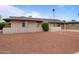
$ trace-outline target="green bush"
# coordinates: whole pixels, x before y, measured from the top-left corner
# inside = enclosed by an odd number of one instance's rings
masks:
[[[49,30],[49,26],[48,22],[45,21],[44,20],[42,24],[42,28],[44,31],[48,31]]]
[[[5,25],[5,23],[3,22],[1,23],[0,24],[0,30],[2,30]]]
[[[8,28],[6,27],[11,27],[11,23],[7,22],[3,22],[1,23],[0,24],[0,30],[4,29],[3,28],[3,27]]]

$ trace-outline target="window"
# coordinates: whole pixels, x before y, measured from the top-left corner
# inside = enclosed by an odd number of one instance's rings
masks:
[[[22,27],[25,27],[26,24],[24,20],[22,23]]]
[[[57,24],[57,27],[60,27],[60,24]]]
[[[73,22],[72,25],[74,25]]]
[[[40,27],[40,23],[37,23],[37,27]]]

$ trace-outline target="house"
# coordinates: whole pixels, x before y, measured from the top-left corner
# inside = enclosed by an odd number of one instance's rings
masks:
[[[4,19],[2,20],[4,20],[11,23],[11,27],[9,28],[3,28],[3,32],[4,34],[9,33],[19,33],[32,32],[38,32],[43,31],[41,25],[41,24],[44,20],[48,21],[49,25],[49,31],[55,31],[53,30],[57,31],[56,30],[58,31],[62,29],[79,29],[79,22],[66,22],[56,19],[49,19],[39,18],[25,17],[17,17],[11,16],[11,17]]]

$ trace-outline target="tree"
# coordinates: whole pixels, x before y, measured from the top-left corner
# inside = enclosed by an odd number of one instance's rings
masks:
[[[78,15],[79,17],[79,12]]]
[[[0,30],[2,30],[5,25],[4,21],[3,23],[2,20],[2,16],[0,16]]]
[[[55,9],[52,9],[53,13],[53,18],[55,18]]]
[[[66,22],[66,20],[63,20],[63,22]]]
[[[0,19],[1,21],[2,17],[0,14]]]
[[[49,30],[49,25],[47,21],[43,21],[42,26],[42,28],[45,32]]]
[[[5,22],[0,14],[0,23]]]
[[[30,18],[32,18],[32,16],[27,16]]]
[[[77,20],[72,20],[70,21],[75,22]]]

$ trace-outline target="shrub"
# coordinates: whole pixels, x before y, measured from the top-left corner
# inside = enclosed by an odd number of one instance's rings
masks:
[[[2,30],[5,25],[5,23],[3,22],[1,23],[0,24],[0,30]]]
[[[48,31],[49,29],[49,25],[47,21],[43,21],[42,25],[42,29],[45,31]]]
[[[1,23],[0,24],[0,30],[4,29],[3,28],[3,27],[8,28],[6,27],[11,27],[11,23],[7,22],[3,22]]]

